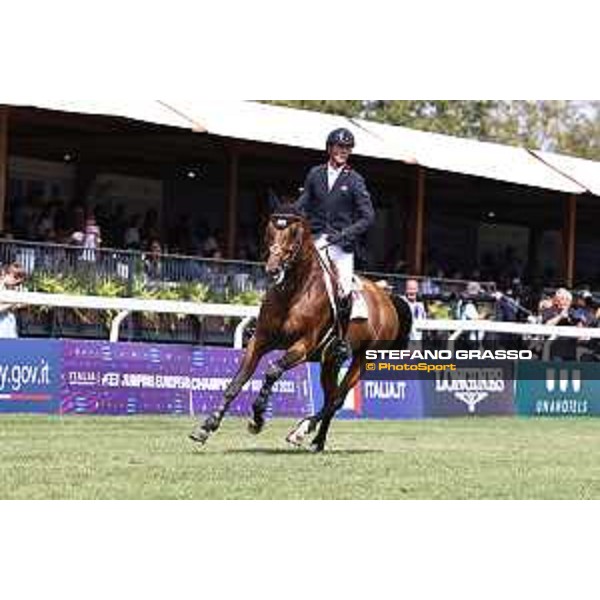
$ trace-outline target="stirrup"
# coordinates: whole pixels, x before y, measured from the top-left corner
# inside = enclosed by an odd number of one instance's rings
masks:
[[[332,354],[336,361],[341,364],[345,362],[352,357],[352,349],[347,339],[343,338],[336,338],[332,350]]]

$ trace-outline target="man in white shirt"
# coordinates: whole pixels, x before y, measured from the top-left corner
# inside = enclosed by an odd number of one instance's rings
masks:
[[[414,325],[419,320],[423,320],[427,319],[427,313],[424,304],[418,300],[419,288],[419,284],[417,280],[413,279],[409,279],[406,283],[405,290],[405,298],[410,308],[413,319],[413,325],[410,336],[410,340],[418,341],[423,339],[422,331],[415,329]]]

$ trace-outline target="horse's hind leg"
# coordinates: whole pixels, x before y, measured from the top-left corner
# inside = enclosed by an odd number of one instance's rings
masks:
[[[335,387],[330,394],[326,395],[326,403],[323,408],[321,421],[318,433],[310,445],[311,452],[321,452],[325,449],[325,445],[329,428],[332,420],[336,412],[341,409],[344,403],[347,393],[358,383],[360,375],[360,355],[355,353],[347,373],[338,387],[337,382],[337,370],[336,373]]]
[[[340,368],[339,362],[335,354],[327,349],[323,357],[321,364],[321,385],[324,395],[324,404],[320,411],[316,414],[299,421],[285,439],[290,443],[297,446],[301,446],[306,436],[314,432],[326,411],[329,403],[333,399],[337,385],[337,381]]]
[[[241,365],[238,371],[228,386],[224,394],[224,402],[221,408],[213,414],[207,417],[203,423],[199,423],[189,437],[194,441],[204,445],[212,433],[216,432],[219,428],[223,419],[231,404],[239,394],[244,384],[248,381],[255,371],[261,358],[269,349],[269,345],[254,337],[249,344]]]
[[[308,355],[306,340],[300,340],[290,347],[285,354],[272,365],[267,370],[262,388],[253,404],[253,416],[247,425],[251,434],[259,434],[265,426],[265,415],[274,384],[280,379],[285,372],[305,361]]]

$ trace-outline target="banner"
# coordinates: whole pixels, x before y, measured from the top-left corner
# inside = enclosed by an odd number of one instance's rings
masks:
[[[194,414],[205,414],[213,412],[222,405],[224,391],[238,369],[243,355],[243,351],[223,348],[195,348],[191,354],[191,374],[195,383],[192,394],[191,409]],[[267,416],[282,416],[300,418],[313,413],[312,391],[309,381],[309,364],[302,364],[284,374],[280,380],[274,385]],[[273,352],[262,359],[255,374],[244,386],[241,393],[231,407],[229,415],[251,415],[251,407],[262,386],[265,373],[271,363],[281,356],[282,352]]]
[[[68,413],[124,415],[141,413],[160,414],[188,414],[190,409],[190,394],[193,383],[190,377],[190,361],[191,351],[189,347],[181,346],[65,340],[62,344],[62,354],[61,412]]]
[[[479,366],[461,367],[453,372],[436,373],[429,376],[427,381],[423,382],[426,399],[426,407],[425,412],[427,417],[439,417],[481,415],[510,415],[515,413],[514,400],[514,365],[505,361],[500,366],[490,363],[483,367]]]
[[[411,380],[401,381],[387,381],[360,381],[347,395],[342,409],[336,414],[336,418],[349,419],[417,419],[425,417],[422,381]],[[320,364],[310,363],[314,403],[317,411],[323,406],[323,394],[320,383]],[[340,378],[345,375],[347,369],[341,369]]]
[[[238,368],[243,352],[231,349],[127,343],[76,341],[63,341],[63,356],[61,394],[61,412],[69,413],[127,415],[132,414],[205,414],[216,411],[222,404],[224,392]],[[302,365],[285,374],[274,386],[268,414],[301,418],[307,415],[312,408],[311,391],[308,381],[308,366]],[[281,353],[273,353],[264,358],[259,368],[231,406],[229,415],[250,415],[252,404],[262,386],[264,373],[268,367]]]
[[[600,364],[588,362],[538,362],[518,364],[517,377],[516,405],[518,414],[534,416],[595,416],[600,415]]]
[[[0,413],[18,412],[39,413],[57,413],[60,405],[59,385],[60,381],[60,353],[61,343],[53,340],[0,340]]]

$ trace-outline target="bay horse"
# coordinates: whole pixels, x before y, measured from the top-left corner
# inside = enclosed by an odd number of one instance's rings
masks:
[[[265,426],[265,415],[273,386],[285,372],[301,364],[320,351],[321,355],[321,383],[324,393],[324,405],[320,411],[300,421],[285,439],[295,445],[301,445],[306,437],[320,427],[309,447],[312,452],[323,452],[330,424],[336,412],[342,407],[347,394],[359,381],[361,353],[376,342],[392,341],[407,345],[412,323],[412,315],[406,301],[393,296],[370,280],[361,277],[362,293],[367,303],[369,319],[351,320],[347,328],[347,335],[352,351],[351,364],[342,381],[338,383],[341,361],[328,334],[336,327],[336,316],[327,291],[324,268],[335,276],[334,264],[323,265],[313,241],[308,221],[294,212],[277,212],[270,217],[265,235],[268,251],[266,269],[269,285],[259,313],[255,333],[249,342],[238,371],[226,389],[222,407],[196,426],[189,438],[203,445],[218,430],[231,404],[254,373],[262,357],[274,349],[285,349],[285,354],[267,369],[262,387],[253,405],[253,415],[247,426],[251,434],[259,434]]]

